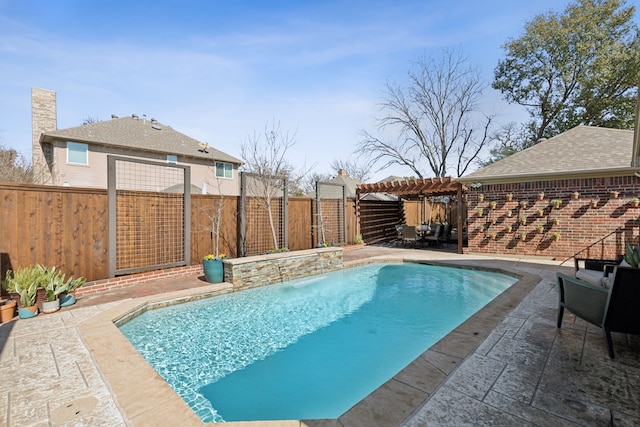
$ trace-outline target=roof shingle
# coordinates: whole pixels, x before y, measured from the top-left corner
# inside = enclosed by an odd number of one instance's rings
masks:
[[[204,153],[200,146],[201,142],[179,132],[170,127],[154,120],[142,119],[134,117],[122,117],[55,131],[46,132],[41,135],[41,142],[50,142],[56,139],[60,139],[86,143],[120,147],[200,158],[212,159],[237,164],[242,164],[241,160],[209,146]]]

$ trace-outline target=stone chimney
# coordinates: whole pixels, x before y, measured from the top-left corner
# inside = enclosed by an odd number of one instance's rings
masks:
[[[40,184],[53,184],[52,176],[53,148],[49,143],[40,144],[40,138],[42,133],[57,130],[56,93],[53,91],[34,87],[31,92],[32,98],[32,161],[34,172],[35,183]]]
[[[632,167],[640,167],[640,81],[638,85],[637,102],[636,109],[634,131],[633,149],[632,158]]]
[[[346,170],[342,169],[339,169],[337,173],[339,177],[340,176],[346,176],[347,174],[346,175]]]

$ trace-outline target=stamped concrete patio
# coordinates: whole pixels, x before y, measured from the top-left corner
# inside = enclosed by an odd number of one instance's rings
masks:
[[[640,424],[640,337],[614,334],[616,359],[609,359],[602,331],[566,314],[561,331],[555,327],[557,300],[555,272],[572,270],[551,260],[460,255],[441,251],[411,250],[364,246],[344,250],[345,262],[360,262],[364,259],[420,260],[505,269],[523,277],[519,283],[427,351],[410,365],[337,420],[290,421],[259,423],[263,425],[312,426],[338,426],[535,425],[632,426]],[[74,306],[53,314],[0,324],[0,425],[13,426],[77,425],[90,426],[202,425],[185,404],[126,341],[112,323],[113,319],[148,302],[179,298],[198,293],[219,293],[228,291],[226,284],[210,285],[196,277],[150,283],[82,299]],[[227,423],[231,425],[257,425],[253,423]]]

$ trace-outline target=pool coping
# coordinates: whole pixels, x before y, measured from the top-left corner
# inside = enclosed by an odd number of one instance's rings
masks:
[[[408,262],[505,272],[519,278],[517,282],[436,343],[384,384],[336,419],[228,422],[222,424],[232,427],[275,426],[307,426],[311,427],[346,426],[399,425],[419,409],[462,361],[473,352],[502,320],[541,280],[539,276],[510,268],[514,263],[504,260],[491,260],[491,266],[487,266],[487,260],[428,260],[394,256],[380,256],[343,263],[345,268],[376,262],[402,263]],[[78,327],[80,334],[124,415],[134,425],[163,425],[169,420],[179,420],[180,426],[206,426],[214,423],[204,423],[186,403],[147,362],[119,330],[116,325],[151,308],[233,292],[233,286],[228,282],[125,301],[83,322]]]

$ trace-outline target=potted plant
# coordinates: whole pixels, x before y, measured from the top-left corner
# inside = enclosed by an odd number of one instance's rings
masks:
[[[35,266],[40,270],[41,276],[41,286],[44,290],[44,300],[41,304],[41,311],[44,313],[52,313],[60,309],[59,295],[65,290],[64,274],[57,270],[54,265],[51,269],[40,265]]]
[[[526,225],[527,219],[527,217],[525,216],[521,216],[519,217],[519,221],[522,225]]]
[[[611,197],[614,198],[614,199],[619,197],[619,191],[615,190],[612,190],[610,193]]]
[[[573,191],[575,192],[572,192],[571,197],[574,201],[575,200],[579,199],[580,193],[578,191]]]
[[[632,206],[637,207],[640,205],[640,199],[637,197],[632,197],[630,200]]]
[[[544,230],[544,226],[542,225],[538,225],[537,224],[536,229],[538,233],[542,233]]]
[[[512,201],[513,198],[513,194],[511,193],[507,193],[505,197],[508,202]]]
[[[512,226],[511,224],[507,224],[505,227],[505,232],[510,233],[512,232]]]
[[[497,232],[493,231],[489,233],[489,237],[492,239],[496,239],[497,236]]]
[[[478,202],[483,202],[484,200],[484,196],[485,198],[484,194],[478,194]]]
[[[5,323],[11,320],[15,315],[16,301],[12,299],[2,299],[0,302],[0,322]]]
[[[497,205],[497,202],[495,201],[491,201],[489,204],[489,205],[491,209],[495,209]]]
[[[489,220],[492,225],[495,225],[497,221],[497,220],[494,216],[493,218],[489,218],[491,219]]]
[[[69,306],[75,304],[76,300],[76,296],[75,295],[76,289],[83,285],[85,283],[86,279],[82,277],[76,278],[70,277],[64,285],[64,290],[59,298],[61,307]]]
[[[506,212],[506,216],[508,217],[512,217],[513,211],[510,209],[509,208]]]
[[[539,208],[536,210],[537,214],[538,217],[542,217],[544,213],[544,210],[541,208]]]
[[[561,235],[560,233],[554,232],[551,236],[554,241],[558,241],[560,239]]]
[[[480,208],[481,209],[477,209],[477,215],[478,217],[482,217],[484,214],[484,209]]]
[[[590,202],[590,207],[592,208],[596,208],[599,202],[599,199],[597,198],[592,198]]]
[[[38,309],[36,303],[38,290],[41,285],[42,274],[40,269],[36,266],[22,267],[14,271],[8,269],[4,283],[5,289],[10,292],[14,292],[19,295],[21,307],[17,310],[20,318],[29,318],[38,315]]]
[[[207,254],[203,259],[203,271],[207,282],[212,283],[219,283],[223,281],[224,275],[223,260],[227,258],[225,254],[220,254],[216,256],[212,254]]]
[[[560,223],[560,219],[558,218],[553,218],[552,220],[552,224],[554,225],[558,225]]]
[[[519,235],[521,241],[525,241],[527,237],[527,233],[525,232],[521,232]]]
[[[562,204],[562,200],[560,199],[554,199],[551,201],[551,205],[556,209],[558,209]]]
[[[524,209],[525,208],[527,207],[527,202],[526,200],[522,200],[519,202],[519,206]]]
[[[537,195],[538,200],[543,200],[545,195],[544,192],[539,192]]]

